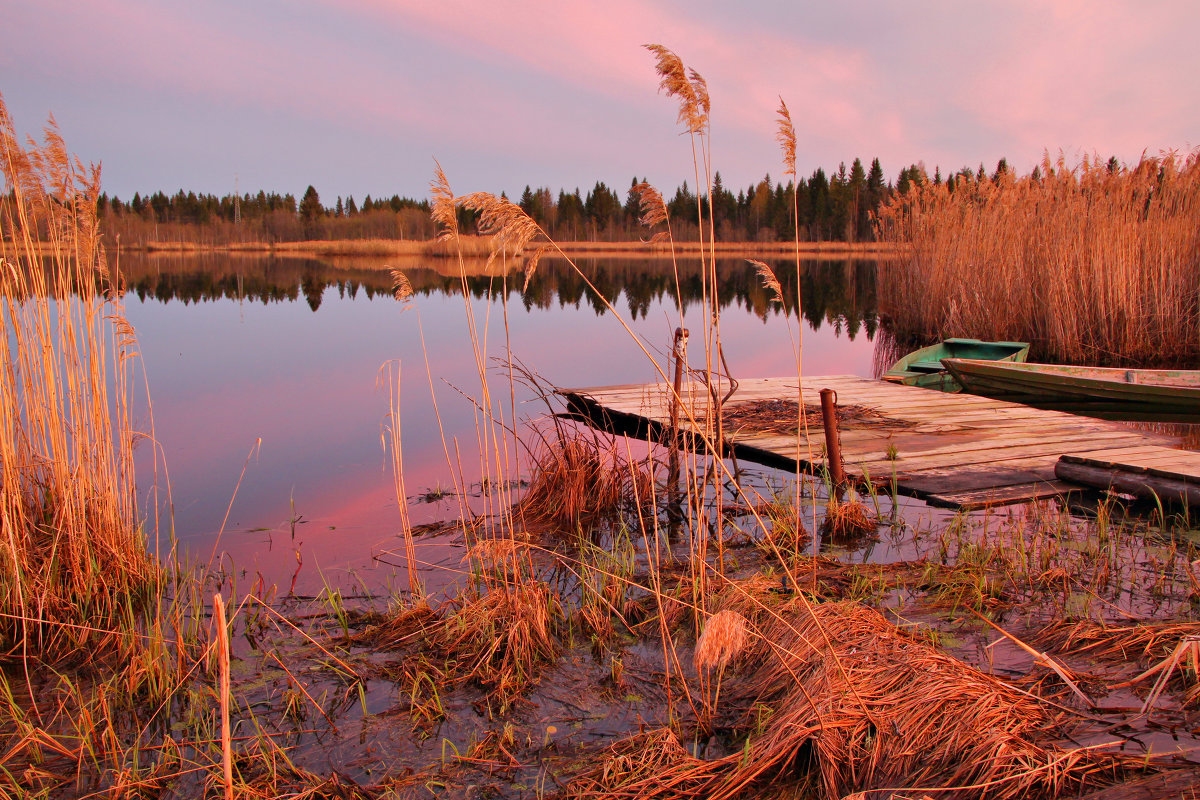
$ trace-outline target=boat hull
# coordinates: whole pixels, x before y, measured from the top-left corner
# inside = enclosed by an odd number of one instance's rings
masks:
[[[947,358],[943,363],[965,390],[971,393],[1033,405],[1102,413],[1106,415],[1136,414],[1146,418],[1175,417],[1200,417],[1200,371],[1176,370],[1130,370],[1039,364],[1015,364],[978,360]]]

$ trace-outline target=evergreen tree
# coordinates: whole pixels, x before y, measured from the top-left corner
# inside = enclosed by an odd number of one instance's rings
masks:
[[[585,204],[585,212],[589,222],[593,227],[593,235],[598,236],[616,221],[622,207],[618,197],[602,182],[598,181],[587,197]]]
[[[865,171],[861,159],[856,157],[852,165],[847,184],[848,213],[847,218],[848,228],[846,237],[848,241],[858,241],[862,233],[866,230],[868,209],[866,194],[867,183]]]
[[[315,238],[319,225],[320,218],[323,216],[324,210],[321,204],[318,193],[313,186],[309,184],[298,208],[306,238]]]
[[[640,200],[640,194],[635,190],[640,182],[636,175],[632,179],[630,187],[627,193],[626,201],[623,209],[626,216],[633,222],[640,220],[641,213]]]

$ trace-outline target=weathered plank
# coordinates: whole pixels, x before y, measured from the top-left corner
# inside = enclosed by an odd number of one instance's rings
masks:
[[[1200,454],[1183,451],[1169,451],[1158,456],[1144,454],[1114,454],[1110,450],[1088,453],[1069,453],[1061,456],[1055,466],[1055,475],[1061,479],[1103,489],[1110,488],[1149,500],[1160,500],[1200,506]]]
[[[969,491],[928,495],[923,499],[931,505],[948,508],[968,510],[1062,496],[1072,491],[1079,491],[1079,485],[1059,480],[1049,480]]]

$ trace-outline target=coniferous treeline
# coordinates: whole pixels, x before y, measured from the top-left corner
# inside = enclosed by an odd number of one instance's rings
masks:
[[[98,209],[106,236],[127,245],[176,241],[216,244],[244,242],[281,242],[324,239],[430,239],[436,235],[428,201],[396,196],[384,199],[340,197],[327,206],[312,185],[298,202],[293,194],[258,193],[224,197],[180,191],[171,196],[160,192],[126,201],[102,194]],[[871,241],[874,237],[872,213],[896,192],[904,192],[912,182],[930,180],[922,166],[914,165],[901,170],[894,183],[886,181],[877,157],[866,167],[857,157],[848,169],[843,162],[832,175],[820,168],[798,182],[776,183],[769,176],[735,193],[724,185],[719,172],[714,175],[712,213],[717,236],[721,241],[787,241],[798,235],[801,241]],[[623,194],[599,181],[587,192],[526,187],[516,202],[555,239],[562,241],[633,241],[644,237],[635,178]],[[685,182],[666,200],[673,236],[678,241],[697,240],[697,203],[704,205],[707,217],[707,195],[697,196]],[[952,187],[957,180],[988,177],[982,165],[978,171],[963,169],[945,181]],[[473,214],[462,210],[459,221],[464,233],[473,231]],[[1008,168],[1002,159],[996,173]],[[931,180],[941,184],[940,171]]]

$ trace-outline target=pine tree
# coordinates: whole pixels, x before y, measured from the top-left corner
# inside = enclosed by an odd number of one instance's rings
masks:
[[[314,239],[319,227],[319,222],[324,212],[317,192],[313,186],[309,184],[300,203],[299,212],[306,238]]]

